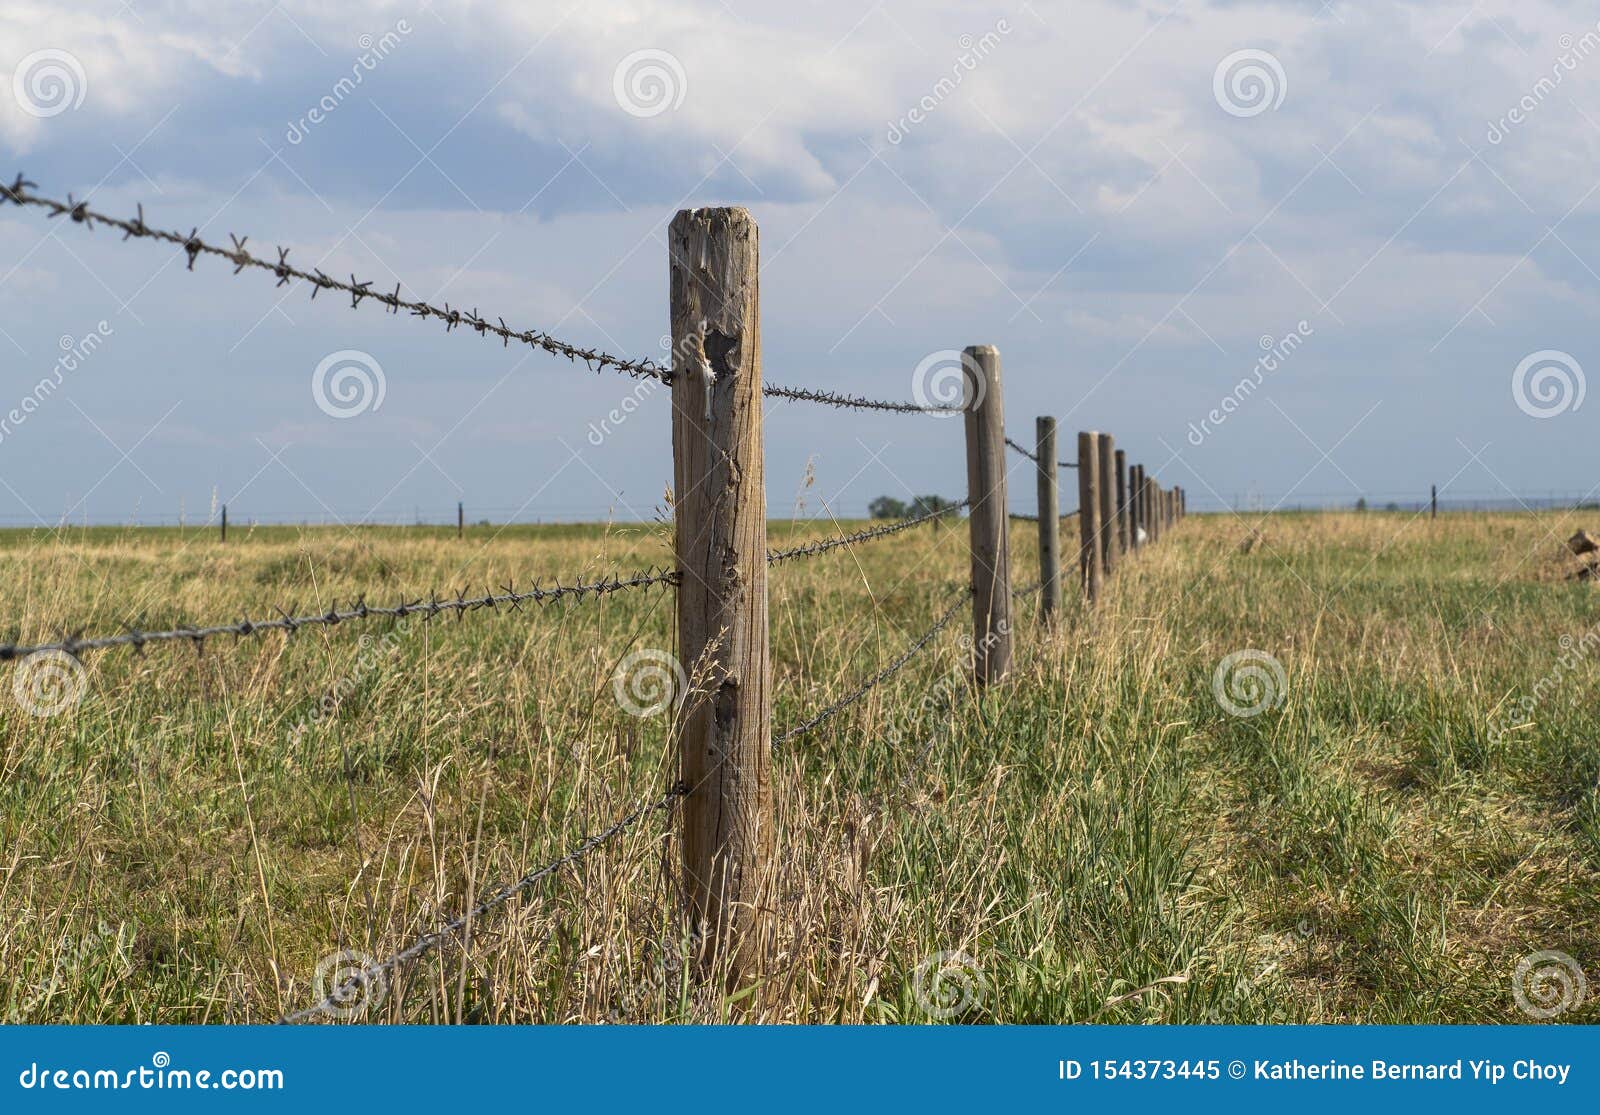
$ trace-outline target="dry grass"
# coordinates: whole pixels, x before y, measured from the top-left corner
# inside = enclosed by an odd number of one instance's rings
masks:
[[[1553,576],[1572,516],[1450,515],[1438,522],[1377,514],[1270,517],[1247,552],[1239,546],[1256,522],[1192,517],[1168,543],[1126,565],[1099,616],[1071,607],[1055,632],[1022,622],[1014,675],[981,697],[967,690],[958,626],[866,701],[776,756],[780,856],[761,983],[737,1004],[685,978],[672,829],[657,816],[474,928],[471,944],[410,966],[368,1018],[397,1021],[926,1021],[912,978],[936,953],[966,953],[978,971],[964,1021],[1515,1021],[1511,968],[1533,949],[1560,949],[1600,966],[1600,760],[1589,662],[1544,689],[1532,722],[1502,736],[1487,727],[1509,700],[1527,695],[1593,618],[1592,588]],[[30,1021],[263,1021],[308,1004],[317,960],[341,948],[386,956],[490,888],[547,861],[672,782],[667,714],[640,719],[620,708],[610,678],[631,650],[672,647],[671,594],[655,591],[495,618],[371,623],[211,646],[93,655],[84,700],[54,719],[0,706],[0,983],[10,1017]],[[669,555],[661,527],[482,530],[464,540],[420,529],[236,531],[229,544],[169,530],[0,537],[3,615],[22,619],[21,638],[234,616],[267,602],[323,609],[333,601],[638,570]],[[966,576],[965,529],[940,526],[774,571],[771,606],[778,731],[845,692],[927,627]],[[1272,653],[1287,671],[1283,705],[1251,718],[1230,717],[1212,696],[1211,673],[1223,655],[1251,647]],[[1032,579],[1032,529],[1017,525],[1018,584]],[[833,530],[774,523],[776,544]],[[1563,1019],[1597,1020],[1592,1003]]]

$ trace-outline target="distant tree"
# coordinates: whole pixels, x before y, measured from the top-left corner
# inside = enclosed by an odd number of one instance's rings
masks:
[[[1368,510],[1368,505],[1365,498],[1361,497],[1356,501],[1355,510],[1358,512],[1364,512]]]
[[[1385,505],[1384,510],[1388,512],[1396,512],[1400,510],[1399,505],[1395,502],[1390,502]]]
[[[956,507],[956,502],[937,495],[925,495],[914,498],[907,512],[912,516],[921,516],[951,510]]]
[[[892,497],[886,496],[880,496],[870,502],[868,508],[870,517],[874,519],[900,519],[908,517],[908,509],[905,503]]]

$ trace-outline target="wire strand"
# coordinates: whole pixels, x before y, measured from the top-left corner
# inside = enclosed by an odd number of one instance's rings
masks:
[[[428,621],[445,612],[461,614],[484,609],[518,611],[524,602],[542,604],[568,598],[596,598],[629,589],[679,583],[682,574],[676,570],[640,573],[626,579],[573,584],[519,591],[509,584],[501,592],[469,597],[463,591],[452,598],[432,597],[410,601],[403,599],[394,606],[370,606],[362,599],[344,609],[333,606],[323,613],[295,615],[280,610],[279,618],[255,620],[245,617],[235,622],[146,632],[132,627],[122,634],[89,638],[69,636],[56,642],[30,645],[0,644],[0,662],[47,652],[61,652],[78,659],[84,652],[127,646],[141,651],[145,645],[188,641],[201,650],[206,640],[220,636],[249,637],[280,630],[291,634],[303,627],[328,626],[374,618],[419,616]]]
[[[770,566],[795,558],[815,556],[837,548],[893,535],[956,512],[971,505],[969,500],[963,500],[940,509],[886,526],[866,529],[850,534],[809,543],[782,550],[767,550],[767,561]]]
[[[478,901],[465,913],[447,922],[438,929],[422,935],[406,948],[382,961],[367,965],[345,980],[314,1005],[279,1018],[281,1025],[303,1022],[320,1013],[332,1013],[346,1007],[379,978],[387,979],[400,965],[419,958],[447,943],[452,936],[563,868],[571,865],[633,827],[652,813],[670,810],[677,800],[687,795],[688,789],[681,781],[655,802],[639,806],[599,832],[585,837],[572,851],[541,867],[528,872],[516,881],[500,887]]]

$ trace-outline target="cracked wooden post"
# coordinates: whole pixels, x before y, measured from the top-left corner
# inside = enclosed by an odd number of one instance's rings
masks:
[[[1059,609],[1060,596],[1059,579],[1059,538],[1060,534],[1056,418],[1049,416],[1038,416],[1036,421],[1037,487],[1038,492],[1040,587],[1040,616],[1048,622]]]
[[[669,230],[671,324],[674,360],[671,388],[676,562],[683,576],[677,590],[678,649],[683,668],[697,684],[677,719],[680,771],[688,792],[682,806],[686,906],[698,944],[701,975],[724,972],[730,990],[755,978],[763,910],[768,907],[774,839],[774,808],[770,781],[771,711],[763,442],[758,227],[746,208],[682,209]]]
[[[1078,447],[1080,554],[1079,562],[1081,583],[1088,600],[1092,604],[1099,600],[1103,586],[1103,562],[1099,551],[1102,535],[1100,519],[1099,436],[1097,432],[1080,432]]]
[[[1116,516],[1115,457],[1114,436],[1108,433],[1101,433],[1098,439],[1098,472],[1100,503],[1100,546],[1103,570],[1107,581],[1114,575],[1118,554],[1115,532]]]
[[[993,345],[975,345],[963,350],[964,420],[966,443],[973,612],[974,678],[979,687],[1000,679],[1009,669],[1012,655],[1010,578],[1009,573],[1009,522],[1006,487],[1004,426],[1000,355]]]
[[[1133,547],[1127,501],[1128,495],[1128,474],[1125,451],[1119,449],[1114,452],[1113,466],[1115,471],[1115,506],[1116,510],[1114,534],[1120,554],[1127,555]]]

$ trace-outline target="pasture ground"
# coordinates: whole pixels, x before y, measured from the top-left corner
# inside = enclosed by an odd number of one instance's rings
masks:
[[[939,953],[965,953],[970,996],[959,1020],[1003,1022],[1525,1022],[1511,994],[1514,965],[1535,950],[1562,949],[1600,978],[1600,672],[1581,638],[1598,620],[1594,587],[1564,580],[1563,542],[1582,515],[1267,515],[1259,546],[1240,552],[1254,519],[1193,515],[1162,545],[1124,563],[1098,616],[1072,602],[1053,634],[1022,604],[1014,674],[980,698],[966,690],[959,622],[890,682],[775,758],[780,854],[765,980],[736,1007],[684,980],[670,829],[658,815],[474,928],[471,945],[411,965],[368,1019],[411,1022],[926,1021],[913,976]],[[619,706],[611,676],[632,651],[673,647],[672,592],[653,590],[493,617],[372,622],[211,645],[89,654],[83,700],[51,719],[0,701],[0,1011],[26,1022],[263,1022],[310,1003],[317,961],[340,948],[385,957],[463,907],[469,897],[550,860],[674,781],[666,712],[641,719]],[[225,547],[209,531],[77,529],[0,534],[0,613],[24,643],[84,632],[261,615],[264,603],[315,611],[365,592],[373,604],[428,592],[626,573],[669,559],[661,525],[448,529],[235,528]],[[968,576],[965,525],[955,523],[771,570],[777,733],[847,691],[925,630]],[[1218,661],[1244,648],[1270,652],[1286,671],[1281,704],[1250,718],[1229,715],[1212,691]],[[1034,579],[1035,527],[1013,525],[1014,582]],[[774,546],[861,525],[774,522]],[[1561,1020],[1600,1022],[1596,993]],[[1504,715],[1539,687],[1531,723]]]

